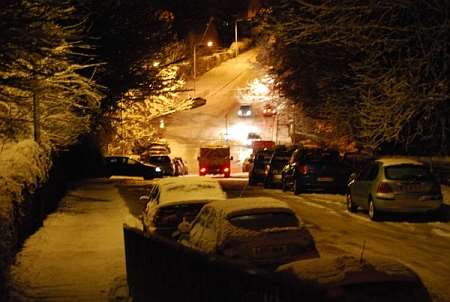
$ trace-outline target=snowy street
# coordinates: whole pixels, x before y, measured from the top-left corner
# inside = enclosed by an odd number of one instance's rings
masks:
[[[43,227],[27,241],[13,269],[17,297],[22,300],[67,301],[122,301],[127,293],[124,281],[124,258],[122,228],[122,223],[131,220],[130,216],[137,217],[145,204],[137,199],[148,187],[151,182],[135,178],[122,179],[114,178],[110,180],[98,179],[76,184],[65,197],[59,210],[47,218]],[[390,218],[385,221],[376,223],[369,220],[366,213],[349,214],[345,209],[344,196],[327,194],[304,194],[296,196],[289,192],[284,193],[277,189],[268,190],[261,187],[246,187],[246,179],[243,177],[220,180],[229,197],[238,197],[244,188],[242,196],[272,196],[288,202],[303,220],[314,236],[320,256],[352,254],[358,257],[365,241],[365,255],[380,255],[396,259],[414,269],[419,275],[431,293],[434,301],[450,301],[448,276],[450,272],[450,261],[448,254],[450,247],[450,221],[441,222],[422,218]],[[450,196],[446,193],[446,203],[450,204]]]

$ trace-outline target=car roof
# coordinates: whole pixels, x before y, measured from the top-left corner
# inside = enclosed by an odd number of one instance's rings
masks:
[[[402,158],[388,157],[384,157],[376,160],[376,161],[382,163],[384,167],[385,166],[397,165],[404,164],[408,164],[419,165],[423,166],[424,164],[416,160],[408,158]]]
[[[335,257],[323,257],[293,262],[279,266],[276,272],[287,277],[294,277],[299,281],[308,281],[317,282],[322,285],[328,286],[351,285],[368,283],[373,282],[421,282],[416,274],[406,266],[399,262],[385,257],[373,257],[360,259],[351,255],[344,255]]]
[[[216,179],[208,177],[192,176],[186,176],[184,177],[169,177],[156,180],[155,183],[159,185],[160,191],[160,205],[187,203],[190,201],[201,201],[222,200],[227,198],[219,183]]]
[[[230,217],[243,214],[257,213],[278,212],[294,213],[290,207],[284,202],[280,200],[270,197],[248,197],[244,198],[234,198],[221,201],[215,201],[208,204],[208,207],[212,208],[220,212],[226,217]]]

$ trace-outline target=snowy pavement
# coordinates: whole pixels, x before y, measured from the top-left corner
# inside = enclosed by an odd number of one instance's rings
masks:
[[[16,264],[12,268],[12,275],[15,286],[13,293],[13,301],[109,301],[111,296],[115,296],[115,301],[125,301],[127,293],[127,288],[117,288],[117,284],[124,284],[125,266],[122,225],[128,214],[128,210],[114,185],[109,180],[93,179],[74,185],[65,196],[57,212],[49,215],[40,229],[26,241],[22,250],[17,256]]]

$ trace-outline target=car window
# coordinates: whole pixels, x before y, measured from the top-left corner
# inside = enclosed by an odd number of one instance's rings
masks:
[[[385,168],[385,178],[392,180],[406,180],[427,179],[432,179],[432,175],[428,168],[418,165],[406,164],[401,165],[389,166]]]
[[[260,230],[269,228],[286,227],[299,227],[299,222],[297,218],[293,213],[279,212],[274,212],[272,213],[263,213],[244,215],[239,215],[228,218],[228,219],[231,224],[240,228],[255,230]]]
[[[175,227],[179,225],[182,221],[184,217],[188,221],[192,221],[197,214],[200,210],[204,204],[180,204],[182,205],[177,205],[161,207],[158,212],[155,219],[155,225],[159,227]]]
[[[128,158],[127,163],[129,165],[136,165],[138,162],[136,160]]]

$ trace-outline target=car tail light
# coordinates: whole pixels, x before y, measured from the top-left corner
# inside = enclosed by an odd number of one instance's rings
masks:
[[[388,183],[381,182],[378,186],[377,189],[377,193],[393,193],[393,191],[391,187]]]
[[[200,173],[201,171],[202,173],[206,172],[206,167],[205,169],[204,167],[200,169]]]
[[[300,174],[304,175],[308,174],[310,169],[309,168],[307,165],[299,165],[298,167],[297,165],[297,170]]]
[[[229,172],[229,168],[224,168],[224,172]]]

